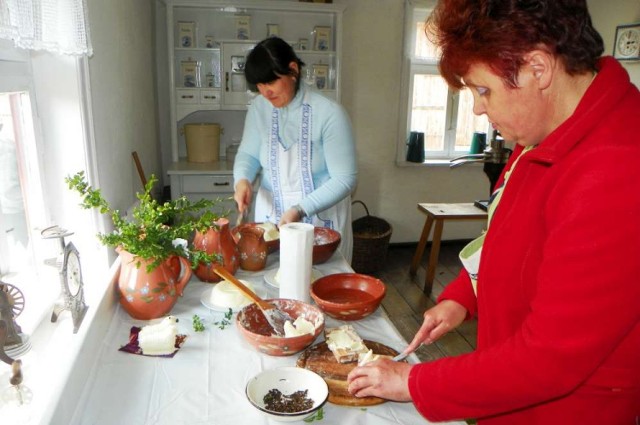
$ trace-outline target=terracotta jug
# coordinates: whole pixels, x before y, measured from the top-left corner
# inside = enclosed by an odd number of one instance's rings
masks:
[[[196,232],[193,243],[194,248],[200,250],[204,251],[208,254],[218,253],[222,258],[222,263],[216,263],[221,265],[230,273],[235,274],[239,266],[239,259],[238,249],[230,231],[229,224],[229,220],[225,218],[221,218],[215,222],[216,227],[211,227],[204,233]],[[200,263],[194,273],[201,281],[214,283],[222,280],[213,270],[214,263],[207,265]]]
[[[118,250],[121,261],[118,283],[118,287],[120,294],[120,303],[131,317],[141,320],[148,320],[166,316],[172,309],[192,275],[190,263],[186,258],[173,256],[150,271],[146,267],[154,261],[142,259],[124,250]]]
[[[252,271],[258,271],[264,269],[267,261],[268,249],[267,244],[264,238],[264,229],[257,227],[247,227],[240,230],[240,238],[238,242],[238,247],[240,254],[240,267],[245,270]]]

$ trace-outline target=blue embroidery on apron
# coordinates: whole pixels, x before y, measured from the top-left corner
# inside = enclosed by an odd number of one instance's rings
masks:
[[[311,143],[310,139],[311,129],[311,108],[309,104],[303,103],[302,114],[301,132],[299,150],[299,159],[302,181],[303,198],[307,197],[314,189],[311,167],[312,162],[311,153]],[[305,217],[303,221],[307,223],[312,223],[311,217]]]
[[[275,215],[275,223],[279,222],[284,212],[284,207],[283,196],[280,182],[281,176],[278,159],[281,142],[279,135],[279,113],[277,108],[273,108],[271,120],[271,132],[269,140],[268,159],[270,170],[270,179],[272,188],[273,200],[273,211]],[[300,136],[298,150],[298,158],[301,177],[303,198],[307,196],[314,191],[313,177],[311,168],[312,166],[311,131],[312,125],[312,108],[304,99],[302,109],[302,120],[300,130]],[[332,220],[321,220],[325,223],[323,227],[332,227]],[[311,224],[313,221],[311,217],[305,217],[304,222]]]
[[[269,162],[271,182],[273,197],[273,201],[276,218],[275,223],[279,222],[282,212],[283,205],[282,204],[282,196],[280,182],[280,174],[278,156],[279,127],[278,120],[278,110],[274,107],[272,112],[271,133],[269,140]]]
[[[284,175],[280,167],[280,149],[286,149],[280,137],[280,111],[274,107],[271,116],[271,133],[269,139],[268,153],[269,173],[273,197],[273,204],[270,213],[265,217],[270,221],[278,223],[284,212],[284,196],[280,182]],[[302,111],[300,127],[300,136],[297,147],[297,157],[300,180],[300,190],[303,199],[310,195],[315,189],[313,182],[312,163],[313,154],[311,137],[312,131],[312,108],[304,98],[302,104]],[[334,222],[330,219],[324,219],[316,215],[312,217],[305,217],[303,222],[329,228],[334,229]],[[282,164],[283,167],[287,168],[287,164]]]

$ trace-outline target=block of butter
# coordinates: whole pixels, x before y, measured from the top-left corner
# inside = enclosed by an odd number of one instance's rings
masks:
[[[328,348],[333,354],[339,363],[345,363],[357,361],[361,354],[366,354],[369,350],[365,345],[362,339],[351,325],[344,325],[337,328],[329,328],[325,329],[325,337]]]

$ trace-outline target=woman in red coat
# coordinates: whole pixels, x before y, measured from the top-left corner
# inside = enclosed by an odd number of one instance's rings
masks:
[[[358,396],[377,396],[400,401],[411,401],[428,420],[477,418],[479,424],[526,424],[635,425],[640,423],[640,126],[640,94],[616,59],[602,56],[603,41],[592,25],[585,0],[440,0],[427,24],[442,52],[440,67],[443,77],[455,88],[468,88],[474,95],[474,113],[485,114],[505,139],[519,145],[508,166],[497,200],[491,206],[488,233],[460,253],[466,270],[446,288],[437,305],[424,313],[424,322],[408,349],[432,342],[471,316],[478,316],[478,347],[474,353],[413,365],[382,360],[357,368],[349,375],[349,391]]]

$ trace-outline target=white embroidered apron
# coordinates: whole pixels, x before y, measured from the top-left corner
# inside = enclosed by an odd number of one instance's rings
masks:
[[[312,171],[311,143],[312,125],[312,111],[305,94],[302,107],[302,115],[299,141],[286,150],[280,139],[279,112],[277,108],[273,108],[268,148],[268,158],[269,166],[265,173],[264,177],[271,181],[272,193],[260,186],[257,194],[255,212],[255,222],[262,222],[269,221],[275,224],[279,223],[283,213],[288,209],[297,204],[314,190]],[[305,217],[303,221],[318,227],[328,227],[340,232],[342,240],[339,249],[349,264],[351,263],[352,249],[351,204],[349,195],[335,205],[311,217]]]

